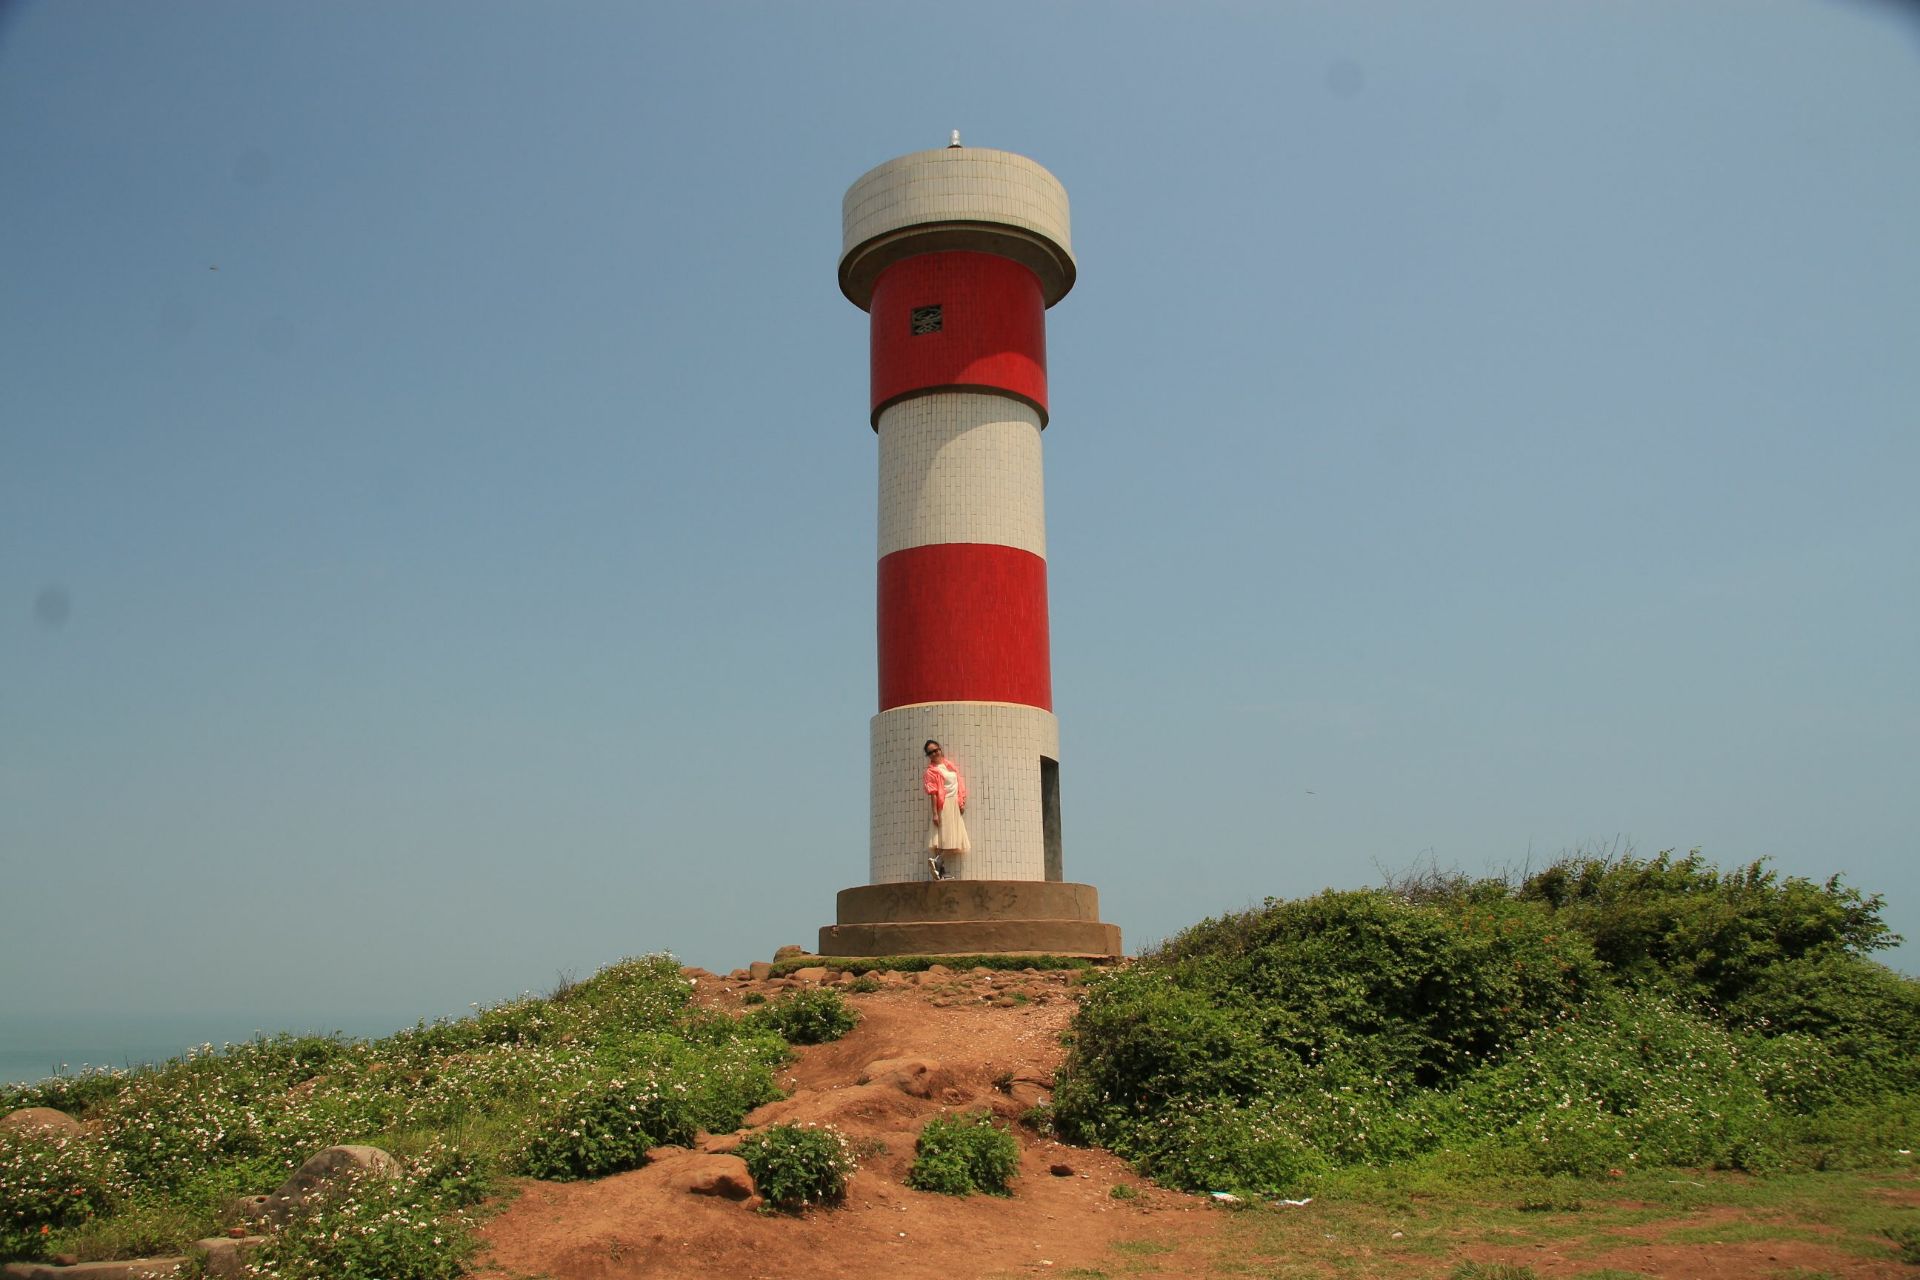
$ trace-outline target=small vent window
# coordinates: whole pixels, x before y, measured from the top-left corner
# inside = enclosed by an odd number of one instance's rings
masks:
[[[920,336],[940,332],[943,327],[942,307],[938,305],[913,308],[911,312],[911,336]]]

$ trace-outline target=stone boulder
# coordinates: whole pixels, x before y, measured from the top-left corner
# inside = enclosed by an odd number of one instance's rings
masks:
[[[247,1276],[248,1258],[266,1241],[264,1236],[248,1236],[239,1238],[213,1237],[196,1241],[192,1247],[202,1257],[204,1274],[210,1280],[238,1280]]]
[[[909,1096],[931,1099],[937,1089],[948,1081],[940,1075],[940,1065],[932,1060],[917,1058],[897,1058],[876,1061],[868,1064],[860,1073],[860,1083],[895,1088]]]
[[[1046,1087],[1027,1080],[1014,1080],[1005,1092],[1023,1112],[1050,1103],[1050,1090]]]
[[[745,1201],[756,1194],[752,1178],[745,1161],[734,1154],[697,1154],[676,1159],[666,1168],[664,1175],[667,1185],[672,1189],[695,1195],[714,1196],[736,1201]]]
[[[307,1160],[269,1199],[267,1215],[275,1219],[285,1219],[313,1202],[323,1200],[340,1184],[357,1176],[394,1177],[401,1173],[402,1165],[392,1155],[376,1147],[360,1145],[346,1145],[327,1148]]]
[[[777,948],[772,960],[776,963],[789,959],[805,956],[810,954],[805,948],[797,945],[788,945]]]
[[[51,1137],[79,1136],[85,1129],[79,1121],[56,1109],[41,1107],[16,1109],[0,1118],[0,1129],[20,1133]]]

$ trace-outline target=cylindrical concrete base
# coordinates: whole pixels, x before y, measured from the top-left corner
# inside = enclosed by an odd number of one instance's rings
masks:
[[[839,956],[931,955],[1037,953],[1113,958],[1123,954],[1119,928],[1099,921],[1097,889],[1090,885],[1040,881],[943,881],[855,886],[838,894],[837,924],[821,928],[818,954]]]

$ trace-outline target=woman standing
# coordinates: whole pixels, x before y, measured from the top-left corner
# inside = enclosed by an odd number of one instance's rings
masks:
[[[970,850],[970,843],[963,817],[967,801],[966,783],[956,766],[946,758],[940,743],[935,740],[927,740],[923,748],[928,764],[923,777],[924,788],[930,798],[931,818],[927,843],[929,867],[935,880],[946,879],[945,857],[962,856]]]

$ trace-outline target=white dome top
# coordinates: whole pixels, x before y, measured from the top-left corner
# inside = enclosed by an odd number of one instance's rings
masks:
[[[1076,272],[1070,241],[1068,197],[1063,186],[1049,171],[1029,158],[1005,151],[965,147],[947,147],[911,153],[888,161],[867,172],[848,189],[843,201],[843,249],[839,272],[842,291],[863,310],[869,306],[874,282],[886,267],[913,254],[952,249],[970,249],[998,253],[1022,262],[1038,274],[1049,307],[1072,287]]]

